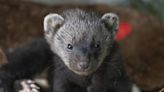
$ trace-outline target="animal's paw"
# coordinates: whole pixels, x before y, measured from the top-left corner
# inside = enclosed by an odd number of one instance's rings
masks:
[[[30,80],[24,80],[20,82],[20,84],[22,87],[22,89],[17,92],[39,92],[39,90],[40,88],[36,85],[34,81]]]

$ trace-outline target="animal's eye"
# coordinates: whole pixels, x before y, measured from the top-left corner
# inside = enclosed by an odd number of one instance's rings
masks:
[[[71,50],[73,49],[73,46],[70,44],[69,45],[68,43],[67,48]]]
[[[94,44],[94,48],[100,48],[100,44]]]

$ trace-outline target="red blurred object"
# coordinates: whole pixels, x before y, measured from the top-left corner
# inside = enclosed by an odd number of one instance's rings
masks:
[[[128,35],[132,30],[132,25],[128,23],[125,22],[121,22],[119,28],[119,30],[116,35],[115,40],[118,41],[123,40],[127,35],[128,37]]]

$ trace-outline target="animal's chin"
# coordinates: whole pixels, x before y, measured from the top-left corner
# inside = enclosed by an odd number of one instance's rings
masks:
[[[93,73],[93,71],[72,71],[78,75],[85,76],[87,76]]]
[[[84,69],[76,70],[72,70],[73,72],[77,74],[82,76],[86,76],[90,75],[96,71],[98,69],[94,69],[88,68],[89,69]]]
[[[93,74],[99,67],[98,63],[97,66],[92,65],[94,64],[89,64],[88,68],[84,69],[81,68],[77,66],[77,63],[65,63],[65,64],[69,69],[70,70],[76,74],[79,75],[83,76],[87,76]]]
[[[86,73],[91,71],[92,70],[88,68],[86,69],[80,69],[76,71],[78,72],[82,72]]]

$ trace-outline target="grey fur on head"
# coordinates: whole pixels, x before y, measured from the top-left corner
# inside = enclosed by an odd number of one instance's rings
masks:
[[[63,61],[66,66],[71,70],[76,73],[80,75],[87,75],[92,73],[100,66],[103,61],[105,57],[110,51],[107,50],[112,46],[112,42],[115,34],[118,28],[119,19],[117,15],[113,13],[107,13],[102,16],[102,18],[99,14],[92,12],[88,12],[78,9],[74,9],[76,10],[70,10],[64,11],[61,15],[54,13],[55,14],[50,14],[45,17],[44,22],[45,37],[50,45],[53,52],[57,54]],[[81,68],[80,64],[89,66],[85,69],[81,69]],[[69,50],[66,46],[71,45],[73,49]],[[93,46],[97,46],[97,45],[101,47],[97,49]]]

